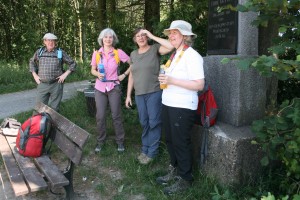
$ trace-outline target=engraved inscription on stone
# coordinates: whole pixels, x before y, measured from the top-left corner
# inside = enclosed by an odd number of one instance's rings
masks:
[[[236,54],[237,50],[237,41],[238,37],[237,36],[238,14],[237,12],[226,9],[221,12],[218,12],[218,8],[228,5],[237,6],[237,0],[210,0],[209,5],[209,17],[208,30],[207,53],[209,55],[225,55]]]

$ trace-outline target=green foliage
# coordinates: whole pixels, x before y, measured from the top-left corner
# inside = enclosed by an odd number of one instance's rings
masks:
[[[266,152],[266,156],[261,161],[262,166],[272,166],[275,161],[280,163],[283,167],[284,175],[276,178],[278,180],[283,193],[295,194],[299,191],[300,175],[300,165],[299,161],[300,153],[300,99],[295,97],[299,97],[299,91],[300,71],[300,64],[299,60],[300,50],[300,12],[299,14],[300,2],[297,0],[288,1],[266,0],[262,1],[256,0],[249,0],[243,5],[239,5],[234,8],[230,6],[220,9],[231,9],[243,12],[247,12],[251,11],[259,13],[258,17],[251,23],[256,26],[267,27],[271,22],[278,25],[277,36],[272,41],[274,45],[268,48],[270,55],[261,55],[256,57],[244,59],[243,58],[223,59],[221,63],[225,64],[231,61],[236,62],[238,67],[243,70],[254,68],[263,76],[270,77],[274,75],[285,84],[281,91],[285,91],[281,95],[280,101],[283,102],[277,115],[268,116],[261,120],[254,121],[252,125],[252,129],[256,134],[257,139],[253,143],[261,145],[262,149]],[[275,199],[275,196],[268,194],[268,196],[263,196],[263,199]],[[293,99],[290,103],[283,98]],[[293,87],[288,87],[292,81]],[[288,196],[281,198],[288,199]],[[286,96],[282,95],[289,94]]]
[[[261,145],[262,149],[266,152],[266,156],[261,160],[262,165],[266,166],[270,164],[271,161],[280,161],[285,168],[286,174],[282,179],[282,183],[287,182],[294,186],[286,189],[289,189],[298,191],[300,189],[298,184],[300,183],[300,115],[300,98],[294,98],[290,103],[286,101],[280,106],[280,110],[277,115],[267,116],[262,120],[258,120],[253,122],[252,129],[256,134],[256,142]]]
[[[269,191],[267,196],[262,196],[261,200],[290,200],[288,199],[293,200],[300,200],[300,195],[296,194],[294,195],[290,198],[289,199],[289,195],[287,195],[283,197],[277,198],[272,194],[271,194]]]
[[[239,5],[235,8],[228,6],[221,9],[231,9],[244,12],[254,11],[259,13],[258,17],[252,22],[252,25],[266,27],[272,21],[279,25],[278,33],[276,38],[273,38],[274,45],[268,48],[270,56],[262,55],[253,59],[243,60],[245,59],[237,58],[232,60],[240,59],[238,66],[242,69],[255,68],[261,75],[269,77],[274,75],[278,77],[279,80],[296,79],[300,80],[300,63],[299,59],[300,51],[300,15],[299,11],[300,5],[300,1],[283,1],[267,0],[263,1],[251,0],[242,5]]]
[[[214,186],[214,192],[210,194],[212,194],[212,200],[228,200],[237,199],[233,197],[229,190],[227,190],[222,194],[217,187],[218,186]]]

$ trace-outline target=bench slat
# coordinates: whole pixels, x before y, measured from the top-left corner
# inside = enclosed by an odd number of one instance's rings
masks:
[[[51,188],[59,187],[68,185],[69,183],[69,181],[58,168],[47,155],[45,156],[45,155],[34,159],[34,161],[39,168],[45,175],[50,184]]]
[[[52,118],[57,128],[60,130],[69,138],[74,142],[82,149],[86,143],[86,142],[89,137],[89,133],[83,129],[73,123],[66,118],[55,111],[53,109],[42,103],[37,103],[35,107],[35,110],[38,112],[46,112],[51,115]]]
[[[31,159],[30,158],[21,156],[17,151],[15,146],[16,138],[17,137],[6,137],[7,140],[13,153],[18,164],[20,169],[22,172],[25,178],[30,189],[30,192],[33,192],[45,189],[49,186],[47,184],[38,170]]]
[[[29,190],[23,178],[22,174],[20,170],[17,166],[14,159],[12,152],[4,136],[0,134],[0,150],[6,170],[12,186],[14,192],[16,196],[24,195],[29,193]]]
[[[64,152],[67,157],[73,161],[76,165],[80,164],[80,163],[82,159],[82,154],[83,154],[82,150],[67,138],[61,131],[57,130],[56,129],[56,134],[54,139],[53,142]]]

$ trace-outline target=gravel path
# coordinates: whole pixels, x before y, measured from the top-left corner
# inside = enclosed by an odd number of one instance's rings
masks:
[[[13,93],[0,95],[0,119],[3,119],[19,113],[31,110],[34,106],[36,101],[36,89],[32,89],[34,90],[30,90],[19,92]],[[83,89],[88,87],[88,81],[79,81],[81,82],[66,83],[64,86],[64,90],[63,101],[68,99],[72,97],[77,94],[75,93],[78,91],[82,91]]]

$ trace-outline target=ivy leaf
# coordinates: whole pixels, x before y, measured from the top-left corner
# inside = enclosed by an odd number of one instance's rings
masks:
[[[289,196],[287,195],[284,197],[282,197],[282,200],[288,200],[289,198]],[[294,200],[295,200],[295,199],[294,198]]]
[[[283,71],[285,72],[280,72],[276,73],[278,79],[281,80],[287,80],[288,79],[288,75],[287,72]]]
[[[280,55],[285,53],[286,49],[284,46],[278,45],[276,46],[274,46],[270,48],[270,49],[273,53],[278,54]]]
[[[242,70],[245,70],[249,68],[249,65],[250,67],[252,63],[252,59],[244,59],[242,60],[237,63],[237,67]]]
[[[253,122],[251,128],[253,132],[259,132],[263,129],[264,125],[264,121],[262,120],[256,120],[254,121]]]
[[[247,12],[248,10],[246,7],[240,4],[239,3],[236,7],[237,10],[241,12]]]
[[[254,140],[253,141],[252,139],[251,144],[255,145],[259,143],[258,142]]]
[[[273,195],[269,192],[268,191],[268,196],[266,197],[267,196],[262,196],[261,200],[275,200],[275,196]]]
[[[260,161],[262,166],[267,166],[269,164],[269,160],[267,156],[264,157],[260,160],[262,161]]]
[[[299,194],[295,194],[294,196],[293,194],[293,200],[300,200],[300,195]]]
[[[279,33],[285,33],[287,30],[287,28],[285,27],[280,27],[279,29]]]
[[[223,58],[221,61],[222,64],[228,64],[230,61],[230,59],[228,58]]]
[[[295,124],[299,125],[300,123],[300,110],[296,109],[295,108],[294,112],[288,114],[287,117],[291,118]]]
[[[294,76],[295,78],[300,80],[300,71],[296,71],[294,74]]]
[[[296,60],[299,61],[300,61],[300,55],[297,55]]]

